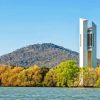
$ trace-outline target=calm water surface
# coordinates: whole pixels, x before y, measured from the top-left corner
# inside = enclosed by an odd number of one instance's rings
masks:
[[[46,88],[42,87],[44,88],[38,87],[0,87],[0,100],[100,100],[100,89],[98,88]]]

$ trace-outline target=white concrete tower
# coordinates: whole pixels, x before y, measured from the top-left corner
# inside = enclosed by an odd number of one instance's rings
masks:
[[[88,25],[87,27],[88,20],[80,18],[80,58],[79,56],[80,59],[79,64],[80,62],[80,67],[87,66],[87,49],[88,51],[87,46],[87,33]]]
[[[84,67],[87,66],[92,67],[96,67],[97,65],[96,50],[96,25],[95,25],[93,21],[92,23],[92,27],[88,27],[88,21],[89,20],[85,19],[80,18],[80,50],[79,63],[80,67]]]

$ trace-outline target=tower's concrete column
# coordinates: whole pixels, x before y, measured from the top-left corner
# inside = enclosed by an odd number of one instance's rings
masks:
[[[88,52],[87,43],[87,36],[88,24],[88,20],[80,18],[80,54],[79,59],[80,59],[79,63],[80,67],[87,66],[88,64],[88,62],[87,59],[88,61],[87,56]]]

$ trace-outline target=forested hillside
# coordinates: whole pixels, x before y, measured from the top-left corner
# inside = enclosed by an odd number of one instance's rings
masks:
[[[49,43],[45,43],[41,44],[36,44],[25,47],[24,47],[13,52],[2,56],[0,58],[0,64],[4,64],[18,66],[26,67],[31,66],[35,64],[36,64],[41,67],[44,66],[49,67],[53,67],[60,63],[61,62],[65,60],[74,60],[78,61],[78,53],[70,50],[69,49],[65,49],[64,47],[59,46]]]

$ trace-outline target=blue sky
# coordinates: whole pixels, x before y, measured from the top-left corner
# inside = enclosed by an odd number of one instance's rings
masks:
[[[81,17],[89,19],[91,21],[93,20],[97,25],[97,45],[98,43],[97,51],[97,55],[100,59],[100,51],[99,53],[100,47],[99,42],[100,36],[99,31],[100,33],[100,0],[0,0],[0,55],[2,55],[13,51],[24,46],[25,46],[38,43],[53,43],[64,47],[75,51],[79,51],[79,18]]]

